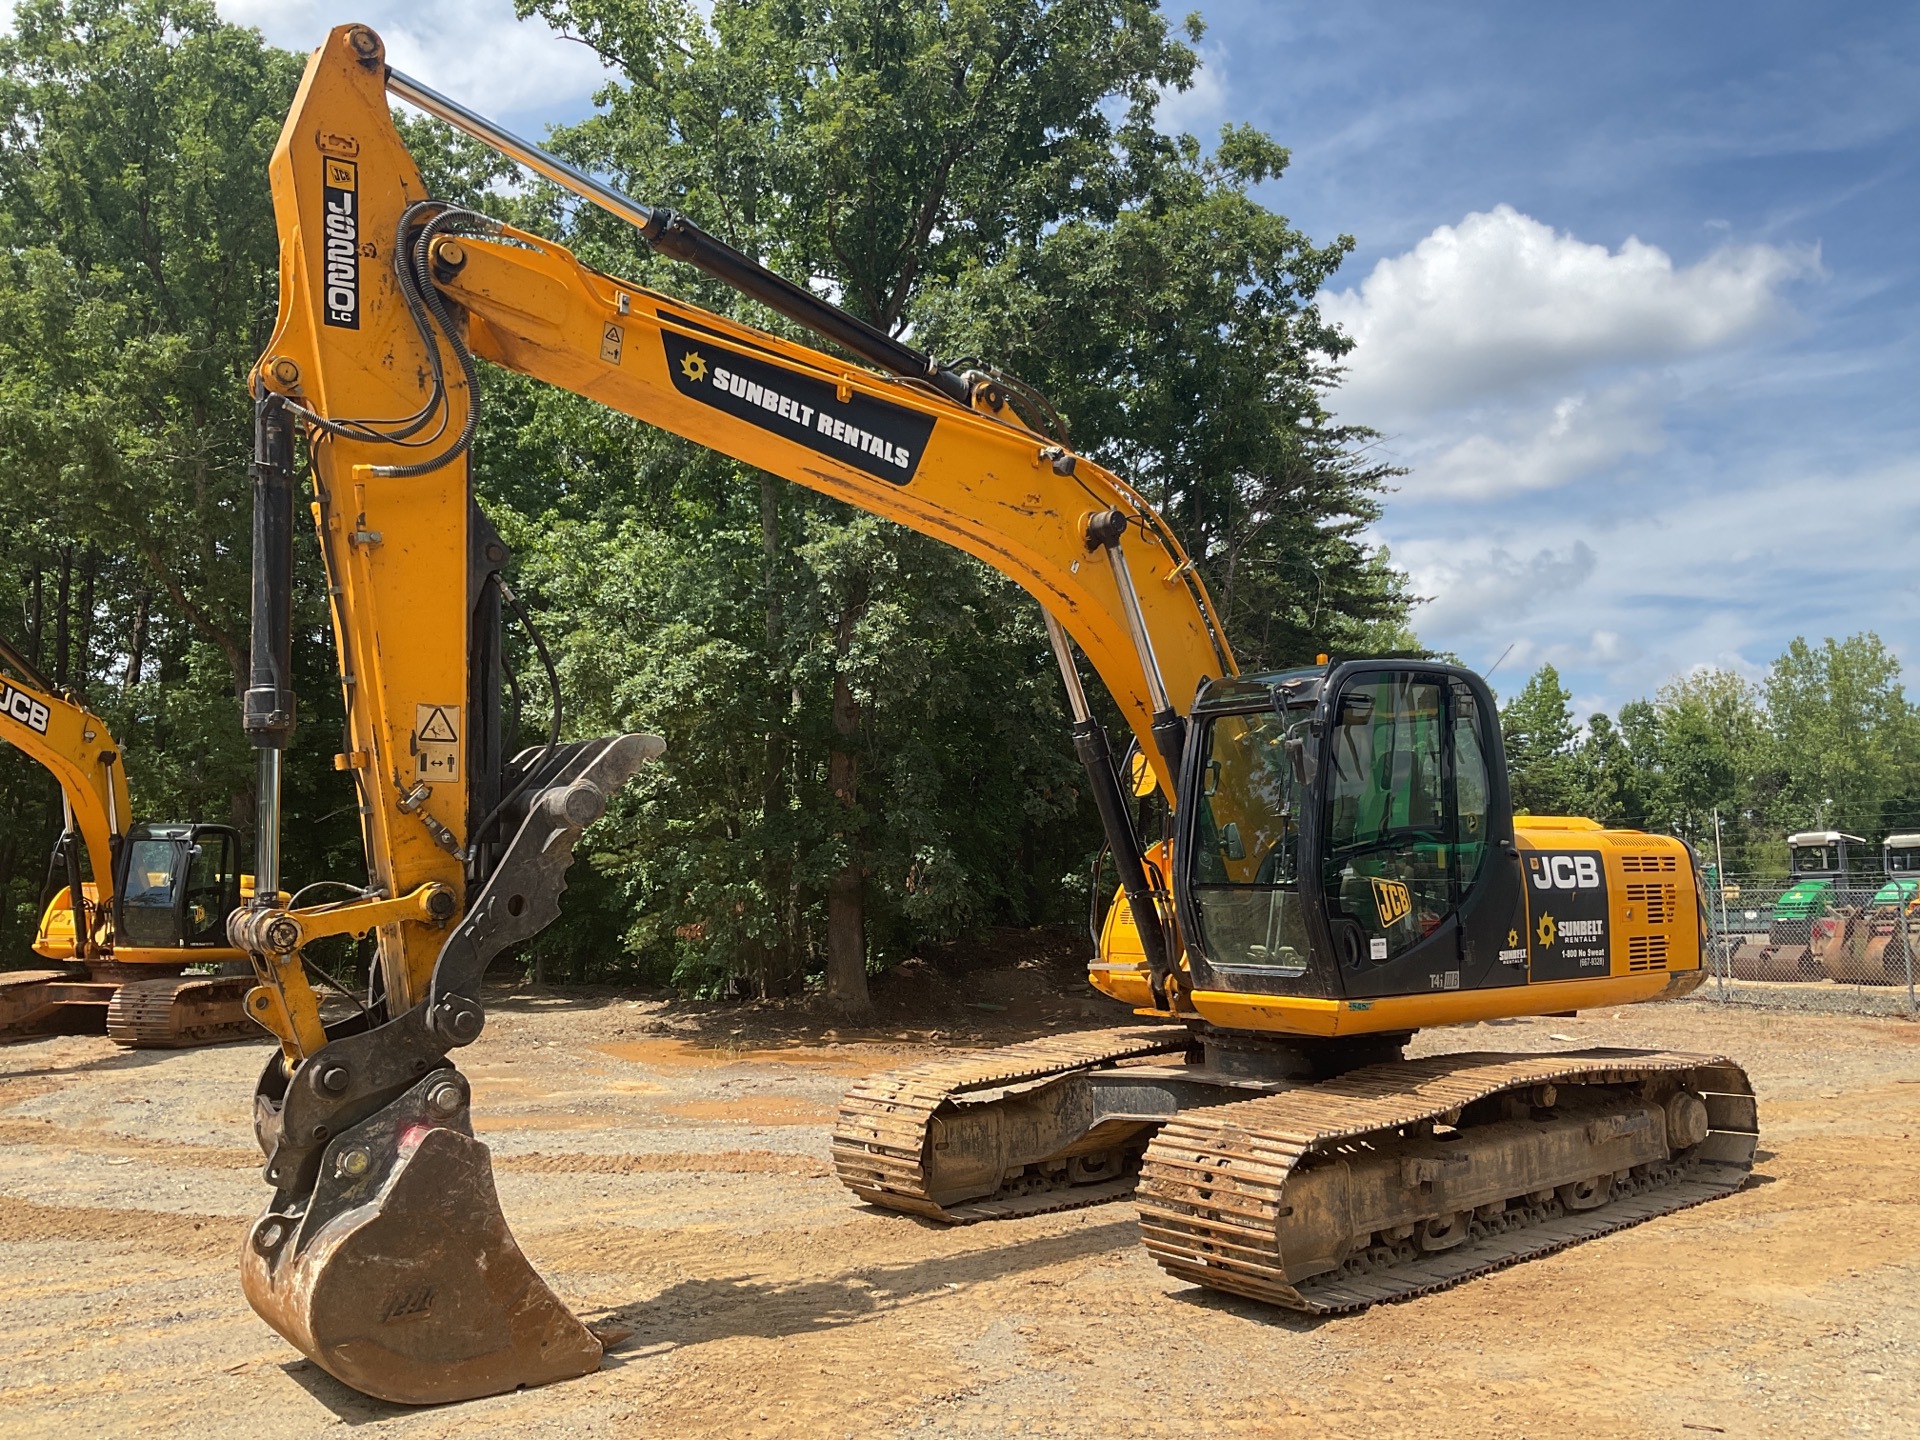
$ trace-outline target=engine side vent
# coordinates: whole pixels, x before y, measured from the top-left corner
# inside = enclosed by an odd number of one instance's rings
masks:
[[[1629,973],[1642,973],[1667,970],[1668,966],[1668,937],[1664,935],[1632,936],[1628,941]]]
[[[1676,890],[1673,885],[1654,882],[1629,882],[1623,887],[1628,905],[1644,907],[1642,913],[1634,918],[1648,924],[1663,925],[1669,923],[1675,918],[1677,907]]]
[[[1678,871],[1677,857],[1671,852],[1658,853],[1624,854],[1618,857],[1621,869],[1626,873],[1674,873]]]

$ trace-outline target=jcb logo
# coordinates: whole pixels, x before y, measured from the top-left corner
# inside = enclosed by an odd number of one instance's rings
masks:
[[[1371,883],[1382,928],[1389,927],[1406,916],[1411,908],[1409,888],[1404,882],[1373,878]]]
[[[0,691],[0,713],[42,735],[47,733],[49,718],[48,707],[7,684]]]
[[[1533,887],[1541,891],[1560,890],[1597,889],[1602,884],[1599,857],[1592,854],[1529,856],[1529,866]]]

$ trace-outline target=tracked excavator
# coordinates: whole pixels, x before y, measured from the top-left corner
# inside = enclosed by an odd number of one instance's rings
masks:
[[[61,787],[65,823],[51,858],[34,952],[64,968],[0,972],[0,1042],[64,1029],[104,1027],[113,1042],[129,1047],[178,1048],[259,1034],[244,1012],[249,957],[227,944],[226,922],[250,891],[251,877],[240,874],[240,835],[225,825],[130,823],[128,784],[120,747],[101,718],[48,678],[12,645],[0,639],[0,661],[11,673],[0,679],[0,737],[49,769]]]
[[[639,203],[389,67],[378,35],[350,24],[313,53],[271,163],[282,252],[279,323],[258,365],[253,669],[244,722],[259,752],[258,897],[230,922],[259,979],[247,1006],[281,1041],[255,1091],[255,1121],[272,1195],[243,1248],[243,1289],[280,1334],[345,1383],[394,1402],[443,1402],[581,1375],[599,1366],[602,1347],[529,1265],[506,1227],[455,1054],[482,1036],[486,964],[554,918],[575,840],[663,743],[639,733],[566,740],[560,723],[510,757],[502,716],[504,621],[528,622],[505,577],[510,556],[475,504],[469,466],[481,359],[581,394],[723,454],[948,542],[1021,585],[1044,609],[1090,788],[1121,878],[1089,976],[1142,1022],[874,1076],[845,1097],[831,1147],[840,1178],[871,1205],[959,1224],[1136,1196],[1146,1246],[1175,1277],[1299,1310],[1330,1313],[1415,1294],[1727,1193],[1744,1183],[1756,1143],[1755,1099],[1741,1067],[1719,1056],[1618,1049],[1402,1058],[1417,1029],[1682,996],[1699,984],[1704,923],[1695,863],[1675,838],[1512,815],[1494,701],[1478,676],[1439,662],[1359,659],[1267,674],[1240,674],[1195,565],[1144,498],[1070,442],[1017,379],[944,365],[759,265],[667,208]],[[294,726],[288,593],[298,455],[328,578],[348,734],[336,764],[360,788],[370,875],[325,906],[293,907],[278,896],[280,757]],[[632,225],[653,248],[721,280],[835,349],[802,344],[593,269],[550,240],[432,198],[394,127],[394,98],[420,107]],[[298,957],[316,935],[375,933],[375,979],[358,1014],[325,1021]],[[1172,821],[1149,846],[1081,675],[1082,656],[1107,686]]]

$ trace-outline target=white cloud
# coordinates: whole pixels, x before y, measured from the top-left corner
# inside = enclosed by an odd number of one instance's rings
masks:
[[[1506,392],[1554,382],[1601,365],[1660,363],[1718,348],[1749,336],[1784,313],[1779,291],[1791,280],[1818,271],[1817,255],[1765,245],[1724,246],[1694,265],[1678,268],[1661,248],[1630,238],[1616,251],[1580,241],[1504,204],[1435,230],[1404,255],[1381,260],[1359,288],[1327,296],[1321,308],[1356,339],[1341,400],[1342,410],[1373,424],[1390,424]]]
[[[1543,595],[1563,596],[1579,589],[1594,572],[1598,556],[1584,540],[1576,539],[1562,549],[1542,548],[1520,556],[1501,545],[1466,547],[1450,542],[1421,540],[1393,545],[1394,559],[1408,569],[1415,592],[1432,598],[1415,613],[1415,624],[1431,642],[1452,648],[1456,642],[1498,631],[1498,626],[1525,614]],[[1476,663],[1491,663],[1491,655]]]
[[[563,38],[539,20],[518,21],[509,0],[362,0],[349,17],[373,27],[386,42],[390,64],[465,105],[493,118],[532,115],[547,120],[585,117],[593,94],[609,74],[588,48]],[[341,7],[326,0],[217,0],[222,19],[259,28],[269,43],[304,52],[319,46],[332,26],[342,22]]]
[[[1840,636],[1872,627],[1902,651],[1903,618],[1920,606],[1911,560],[1911,537],[1920,526],[1920,463],[1907,460],[1855,469],[1826,469],[1789,455],[1766,467],[1768,473],[1738,487],[1722,483],[1670,490],[1652,481],[1638,488],[1607,518],[1571,504],[1543,514],[1538,502],[1523,502],[1529,514],[1489,533],[1486,510],[1445,507],[1427,513],[1419,536],[1398,530],[1390,514],[1380,536],[1410,573],[1416,593],[1435,597],[1412,616],[1422,640],[1483,668],[1514,644],[1497,677],[1509,694],[1544,660],[1555,664],[1589,704],[1608,709],[1704,664],[1757,676],[1795,634]]]
[[[1419,487],[1425,494],[1482,498],[1558,487],[1585,474],[1603,470],[1628,457],[1652,455],[1665,446],[1658,401],[1648,385],[1628,383],[1597,392],[1582,391],[1559,397],[1543,409],[1515,408],[1495,418],[1496,434],[1476,430],[1462,438],[1437,440],[1424,456],[1413,456]]]
[[[1169,133],[1191,133],[1204,140],[1212,139],[1228,113],[1227,55],[1219,45],[1203,42],[1196,48],[1201,60],[1186,90],[1162,85],[1156,115],[1159,128]]]

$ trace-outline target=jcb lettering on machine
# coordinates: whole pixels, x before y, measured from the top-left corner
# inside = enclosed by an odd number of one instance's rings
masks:
[[[47,733],[49,718],[48,706],[7,684],[0,691],[0,713],[42,735]]]
[[[1582,890],[1598,888],[1601,884],[1600,855],[1591,853],[1576,854],[1557,854],[1529,857],[1529,871],[1533,886],[1540,890]]]

